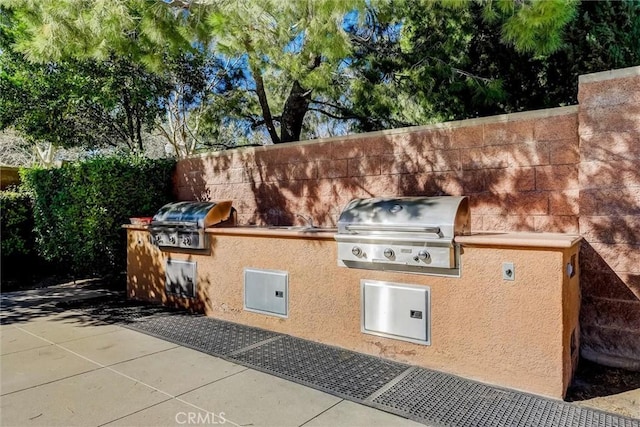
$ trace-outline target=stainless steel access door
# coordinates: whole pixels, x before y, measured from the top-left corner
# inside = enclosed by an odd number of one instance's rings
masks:
[[[426,286],[412,285],[377,281],[363,279],[361,283],[361,331],[365,333],[424,344],[430,344],[430,288]]]
[[[193,299],[196,295],[197,277],[196,262],[184,261],[181,260],[167,259],[165,267],[165,293]]]
[[[244,268],[244,306],[245,310],[283,317],[287,317],[288,313],[288,272],[284,271]]]

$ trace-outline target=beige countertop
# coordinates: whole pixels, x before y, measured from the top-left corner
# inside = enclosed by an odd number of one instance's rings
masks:
[[[313,228],[298,226],[239,226],[237,227],[231,227],[207,228],[205,231],[212,234],[225,235],[264,236],[265,237],[296,238],[318,239],[327,240],[334,240],[334,236],[337,231],[337,228]]]
[[[513,232],[476,232],[469,235],[455,237],[455,241],[465,246],[469,246],[473,245],[530,247],[547,248],[569,248],[582,241],[582,236],[573,234],[557,233]]]
[[[468,235],[455,237],[455,242],[467,246],[489,246],[520,247],[551,248],[570,248],[581,241],[582,237],[576,234],[554,233],[519,232],[475,232]],[[209,234],[220,235],[257,236],[265,237],[300,238],[326,240],[334,240],[337,228],[312,228],[297,226],[257,226],[247,225],[234,227],[212,227],[205,230]],[[148,225],[123,224],[123,228],[134,230],[148,230]]]
[[[147,230],[149,226],[148,225],[130,224],[124,224],[120,227],[127,229],[134,230]]]

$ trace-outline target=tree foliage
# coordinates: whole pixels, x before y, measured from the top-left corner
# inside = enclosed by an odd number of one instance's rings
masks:
[[[366,28],[351,28],[359,47],[355,50],[354,77],[343,110],[355,111],[359,129],[371,130],[402,125],[419,124],[574,104],[577,100],[577,78],[581,74],[640,64],[640,5],[638,1],[616,2],[580,2],[563,14],[562,22],[573,16],[563,28],[562,37],[557,33],[550,39],[543,39],[533,54],[527,50],[537,45],[521,44],[515,36],[505,37],[506,28],[515,28],[513,22],[522,23],[523,37],[530,32],[526,25],[536,26],[536,20],[528,21],[530,12],[514,21],[506,21],[498,15],[487,18],[487,4],[475,3],[463,8],[453,8],[439,2],[426,8],[412,1],[395,1],[385,12],[390,18],[385,21],[375,21]],[[552,2],[541,2],[543,7],[553,11]],[[551,54],[548,46],[556,46]],[[401,18],[403,26],[396,24]]]
[[[61,72],[71,66],[70,76],[91,77],[78,83],[79,88],[103,87],[104,91],[78,100],[84,112],[98,98],[105,111],[135,136],[138,123],[154,123],[179,156],[186,156],[203,147],[227,147],[250,141],[286,142],[299,140],[302,136],[322,134],[308,130],[316,125],[333,133],[355,128],[370,130],[575,103],[577,74],[638,64],[639,4],[637,0],[618,2],[578,2],[574,0],[490,0],[433,2],[429,0],[303,0],[288,2],[277,0],[125,0],[121,1],[39,0],[4,0],[20,30],[8,49],[26,56],[32,66]],[[133,120],[123,117],[123,96],[129,92],[146,108]],[[65,117],[69,103],[52,104],[46,117]],[[65,92],[54,86],[41,97],[61,99],[54,94]],[[59,140],[72,141],[68,135],[59,135]],[[79,67],[90,68],[85,74],[78,72]],[[54,83],[69,81],[63,77]]]
[[[33,141],[46,141],[61,147],[82,146],[87,147],[124,146],[133,151],[143,151],[142,133],[153,126],[162,111],[157,99],[168,93],[169,86],[167,81],[127,58],[115,55],[100,61],[87,58],[80,59],[71,57],[52,62],[29,62],[22,53],[14,49],[26,30],[8,10],[2,9],[0,13],[3,19],[0,23],[0,123],[0,129],[12,127]]]
[[[340,67],[351,51],[350,41],[343,27],[344,14],[365,7],[362,0],[305,0],[290,2],[275,0],[253,0],[244,2],[223,3],[211,9],[208,15],[212,35],[220,52],[232,57],[246,57],[252,81],[247,87],[244,116],[250,120],[254,126],[264,125],[273,143],[287,142],[299,140],[305,116],[314,97],[327,91],[333,82],[333,75],[340,72]]]

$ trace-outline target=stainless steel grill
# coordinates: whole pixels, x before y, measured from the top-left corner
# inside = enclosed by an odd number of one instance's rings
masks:
[[[231,200],[219,202],[177,202],[164,205],[153,218],[149,228],[153,243],[160,247],[191,249],[205,249],[209,246],[205,229],[210,226],[233,224],[234,218]]]
[[[338,223],[338,232],[335,237],[338,244],[338,262],[340,266],[380,270],[391,270],[427,274],[458,275],[460,268],[460,247],[454,243],[454,236],[470,234],[470,211],[467,197],[440,196],[442,197],[412,197],[357,199],[350,202],[341,213]]]

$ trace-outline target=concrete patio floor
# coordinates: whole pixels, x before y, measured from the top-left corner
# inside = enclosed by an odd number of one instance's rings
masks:
[[[64,286],[1,294],[0,331],[0,426],[42,425],[47,426],[174,426],[179,425],[328,426],[419,426],[423,425],[407,419],[347,400],[203,353],[113,324],[103,322],[79,310],[62,310],[56,303],[71,299],[96,297],[109,292],[83,285],[72,284]],[[617,413],[631,418],[640,418],[640,388],[574,403]]]
[[[345,400],[313,389],[115,325],[100,322],[79,311],[61,311],[50,303],[78,296],[78,290],[73,287],[3,294],[3,308],[0,314],[4,324],[0,325],[0,425],[5,426],[169,426],[182,425],[295,426],[417,426],[423,425],[391,414]],[[96,296],[100,291],[79,291],[86,297]]]

